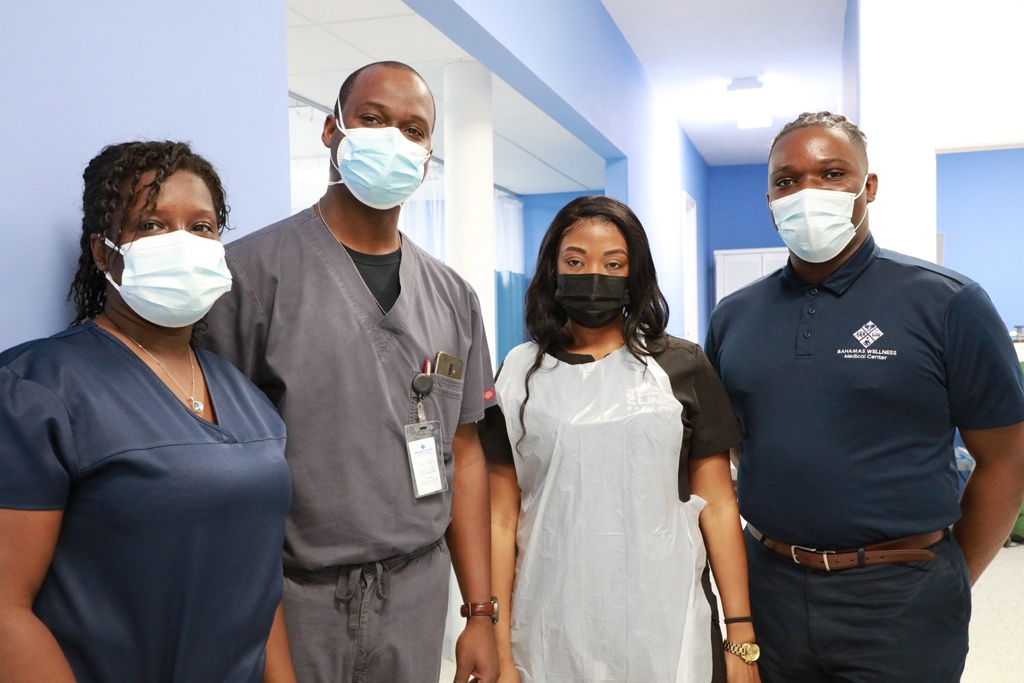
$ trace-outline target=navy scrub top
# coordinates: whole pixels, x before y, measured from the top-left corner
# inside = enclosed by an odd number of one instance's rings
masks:
[[[213,425],[194,414],[122,343],[90,321],[50,338],[29,342],[0,354],[0,507],[28,510],[64,510],[60,534],[53,560],[35,601],[34,611],[55,636],[79,681],[261,682],[265,645],[282,588],[281,551],[292,486],[284,455],[285,427],[268,400],[226,361],[201,349],[197,352],[219,423]]]

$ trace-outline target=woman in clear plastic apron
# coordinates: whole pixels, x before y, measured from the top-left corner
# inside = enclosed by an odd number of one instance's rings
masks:
[[[493,585],[503,612],[497,627],[502,682],[544,683],[597,682],[648,683],[730,681],[758,681],[754,627],[750,619],[745,552],[727,453],[743,436],[721,384],[698,346],[665,334],[669,308],[658,287],[649,244],[638,218],[622,203],[607,197],[582,197],[559,211],[542,242],[535,275],[526,294],[526,325],[532,340],[509,352],[496,383],[500,406],[487,415],[481,434],[489,462],[492,501]],[[718,611],[708,574],[708,559],[721,594],[727,633],[724,654]]]

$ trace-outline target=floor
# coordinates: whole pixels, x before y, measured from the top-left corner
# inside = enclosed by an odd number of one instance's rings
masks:
[[[1024,638],[1024,546],[1003,548],[975,586],[972,595],[973,609],[970,636],[971,646],[961,683],[1021,683],[1024,679],[1024,648],[1021,643]],[[453,680],[455,669],[453,662],[444,661],[440,683],[449,683]]]
[[[1019,683],[1024,680],[1024,648],[1020,645],[1024,634],[1024,546],[1003,548],[973,588],[972,595],[972,618],[970,636],[970,650],[962,683]]]

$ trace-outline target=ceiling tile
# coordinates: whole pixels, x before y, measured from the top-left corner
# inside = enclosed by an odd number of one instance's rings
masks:
[[[349,21],[371,18],[410,15],[416,14],[401,0],[288,0],[288,7],[303,15],[313,22],[318,23]]]
[[[385,60],[395,60],[410,64],[428,61],[455,61],[469,58],[468,54],[445,36],[416,15],[411,15],[322,24],[325,29],[369,55],[372,61]]]
[[[289,78],[293,75],[334,71],[351,64],[362,65],[374,59],[318,25],[289,28],[287,32]],[[353,69],[346,69],[347,74]]]

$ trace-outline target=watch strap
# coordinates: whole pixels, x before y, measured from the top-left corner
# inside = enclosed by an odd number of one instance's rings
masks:
[[[737,644],[725,639],[723,642],[723,649],[727,652],[739,657],[746,663],[752,665],[760,658],[760,647],[754,642]]]
[[[471,602],[463,603],[460,609],[460,615],[465,618],[480,616],[485,616],[490,617],[493,623],[497,623],[498,619],[498,607],[497,598],[492,596],[491,600],[486,602]]]

